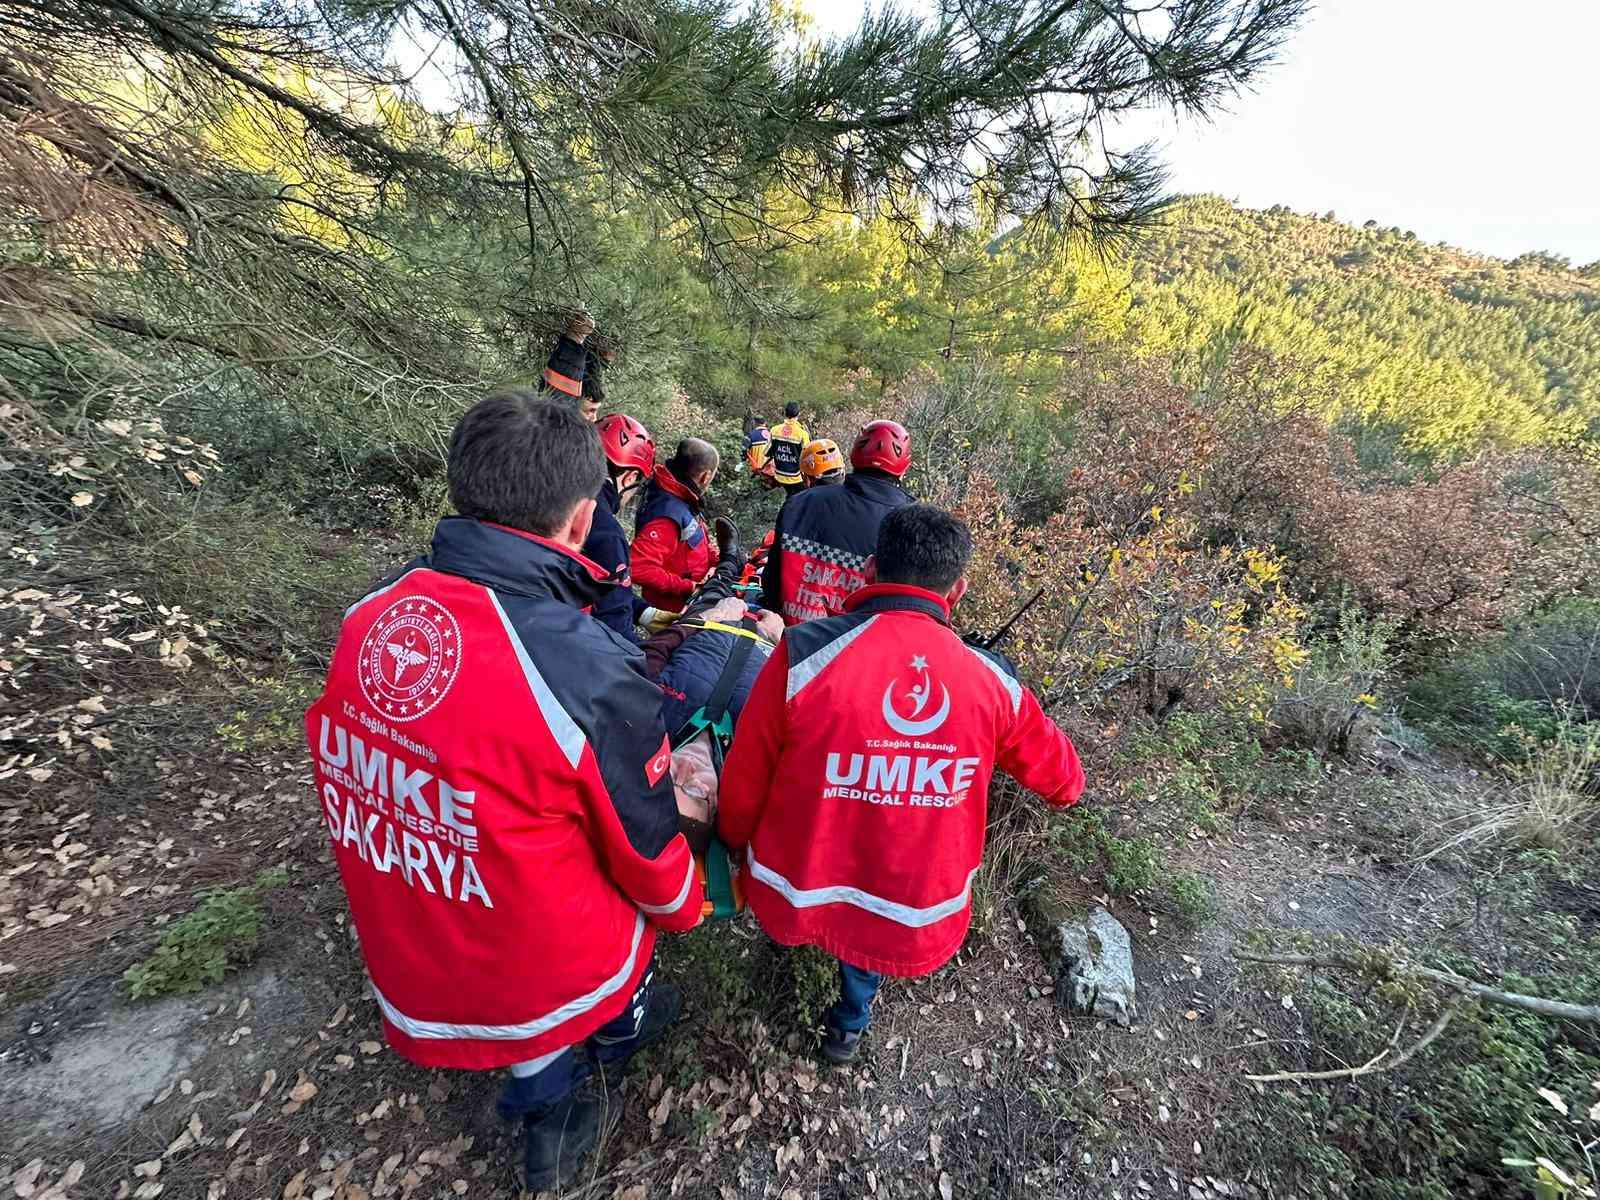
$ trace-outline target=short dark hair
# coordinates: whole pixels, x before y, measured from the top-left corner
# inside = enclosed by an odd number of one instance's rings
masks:
[[[718,468],[721,456],[714,445],[702,439],[687,437],[679,441],[673,455],[666,465],[671,473],[681,481],[687,482],[694,476],[706,470]]]
[[[448,459],[448,481],[451,501],[460,514],[546,536],[556,535],[579,502],[596,495],[606,479],[605,462],[596,430],[569,404],[542,398],[527,387],[498,390],[478,402],[460,418],[451,436]]]
[[[948,591],[963,575],[972,556],[972,539],[966,524],[951,513],[931,505],[913,504],[894,510],[881,524],[876,550],[876,577],[879,582],[903,584],[939,592]]]
[[[800,409],[798,402],[790,401],[785,404],[784,411],[786,417],[793,418],[798,416]]]

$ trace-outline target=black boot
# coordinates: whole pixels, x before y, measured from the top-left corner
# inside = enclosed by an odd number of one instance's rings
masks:
[[[828,1024],[820,1047],[823,1057],[831,1064],[841,1066],[847,1065],[855,1061],[861,1052],[862,1031],[844,1031]]]
[[[718,516],[714,523],[720,563],[737,562],[742,568],[744,556],[737,528],[729,518]]]
[[[583,1098],[569,1097],[538,1116],[530,1116],[525,1122],[525,1169],[527,1190],[534,1193],[556,1189],[575,1180],[593,1151],[601,1135],[603,1120],[611,1106],[606,1098]]]
[[[634,1052],[658,1041],[676,1024],[682,1015],[683,1001],[681,989],[676,985],[669,983],[659,983],[651,988],[646,1012],[641,1022],[634,1048]]]

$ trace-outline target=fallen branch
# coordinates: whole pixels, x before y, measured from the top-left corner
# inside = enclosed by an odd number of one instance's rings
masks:
[[[1419,1040],[1398,1054],[1390,1057],[1405,1022],[1398,1026],[1389,1044],[1369,1061],[1358,1067],[1321,1071],[1282,1072],[1263,1075],[1246,1075],[1246,1079],[1258,1083],[1320,1081],[1339,1079],[1352,1079],[1398,1068],[1432,1043],[1448,1025],[1461,1001],[1459,997],[1443,1009],[1435,1021]]]
[[[1542,1016],[1600,1025],[1600,1006],[1575,1004],[1489,987],[1453,973],[1420,966],[1397,958],[1388,960],[1395,973],[1433,982],[1466,996],[1535,1013]],[[1360,971],[1368,965],[1352,956],[1333,954],[1316,955],[1294,954],[1252,954],[1235,947],[1232,954],[1239,961],[1285,966],[1301,966]]]

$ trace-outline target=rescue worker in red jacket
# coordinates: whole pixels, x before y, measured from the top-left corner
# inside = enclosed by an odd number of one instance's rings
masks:
[[[420,1066],[512,1070],[500,1111],[524,1119],[527,1186],[536,1192],[570,1176],[598,1138],[602,1104],[577,1090],[596,1066],[616,1066],[672,1025],[682,1003],[674,987],[651,983],[655,933],[690,929],[700,917],[701,891],[678,821],[658,688],[644,675],[642,655],[613,637],[585,612],[608,584],[605,572],[580,554],[605,472],[599,437],[572,406],[517,388],[490,395],[463,415],[450,440],[447,482],[458,515],[440,521],[430,551],[348,609],[322,694],[305,715],[319,801],[390,1046]]]
[[[880,420],[868,423],[860,430],[851,452],[852,472],[839,487],[816,487],[788,497],[775,523],[776,541],[763,572],[763,606],[780,614],[788,625],[841,612],[847,597],[865,584],[864,568],[876,545],[880,525],[888,514],[912,501],[899,482],[912,463],[910,434],[898,423]]]
[[[984,852],[989,782],[996,765],[1056,808],[1075,803],[1085,779],[1075,749],[1003,657],[968,645],[950,626],[950,607],[964,595],[972,539],[958,518],[928,505],[900,507],[884,521],[874,562],[875,582],[850,596],[842,615],[791,627],[764,667],[745,706],[723,773],[717,831],[731,852],[745,850],[744,886],[749,906],[768,935],[785,945],[817,945],[840,960],[840,998],[827,1015],[823,1055],[837,1064],[855,1059],[882,975],[917,976],[935,971],[957,952],[969,927],[972,883]]]
[[[631,549],[632,574],[647,605],[666,612],[682,612],[689,596],[717,565],[720,555],[702,513],[702,500],[719,470],[719,454],[712,444],[697,438],[684,438],[669,461],[658,466],[642,500],[636,521],[636,533]]]

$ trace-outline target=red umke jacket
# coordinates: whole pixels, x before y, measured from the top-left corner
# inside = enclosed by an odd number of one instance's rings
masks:
[[[749,905],[768,934],[785,945],[814,944],[854,966],[904,977],[930,973],[959,949],[970,923],[971,888],[984,850],[989,782],[996,765],[1057,808],[1076,802],[1085,780],[1075,749],[1002,657],[967,646],[950,627],[943,598],[917,588],[876,584],[853,593],[843,615],[792,626],[762,671],[742,714],[722,778],[717,831],[731,849],[746,848],[745,890]]]
[[[630,556],[632,575],[646,603],[667,612],[681,612],[700,581],[717,565],[719,554],[700,511],[700,498],[693,489],[676,478],[664,464],[659,464],[640,504]]]
[[[678,824],[658,688],[643,675],[643,657],[583,613],[607,584],[602,570],[553,542],[458,516],[439,523],[430,553],[348,610],[322,694],[305,715],[318,799],[391,1046],[426,1067],[493,1068],[521,1062],[580,1041],[623,1010],[651,960],[656,929],[687,930],[700,917],[701,889]]]

